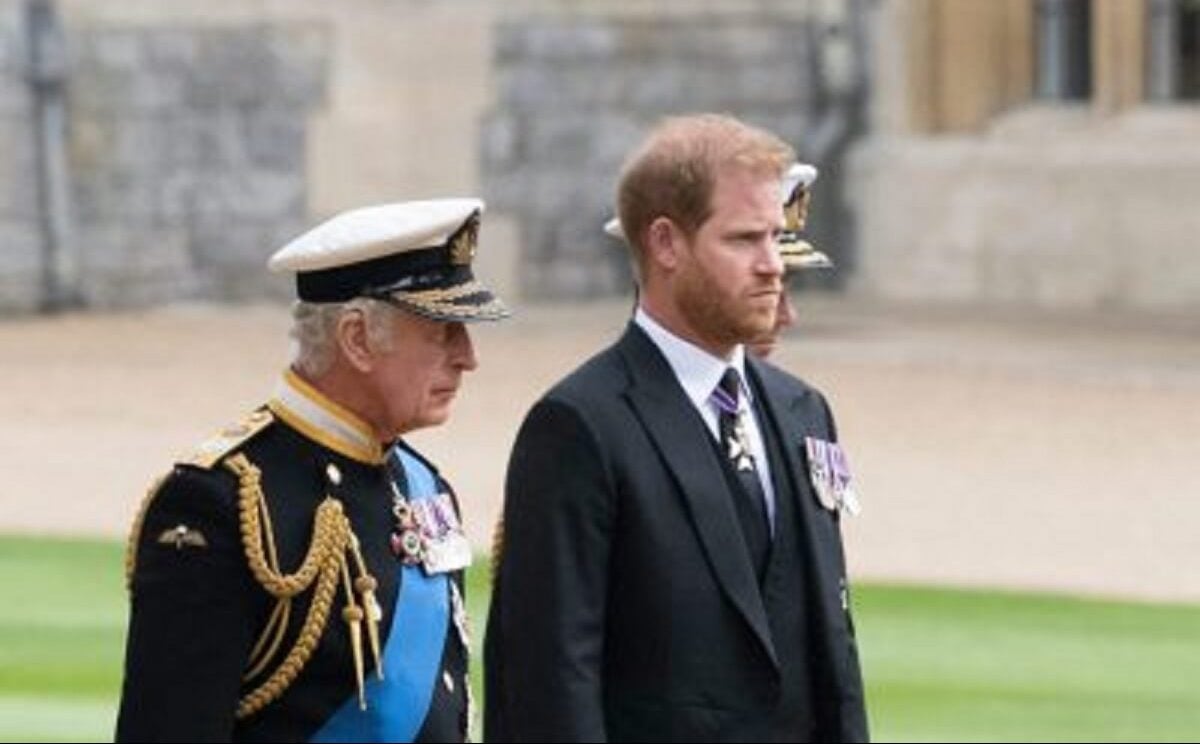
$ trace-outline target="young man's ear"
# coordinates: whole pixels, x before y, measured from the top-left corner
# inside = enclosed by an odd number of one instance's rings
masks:
[[[670,271],[675,269],[679,261],[680,252],[683,248],[682,231],[667,217],[661,216],[652,221],[646,230],[646,258],[649,263],[657,265]]]
[[[342,314],[338,319],[335,329],[336,341],[342,355],[353,368],[361,372],[369,372],[373,367],[374,356],[369,341],[365,316],[361,310],[351,310]]]

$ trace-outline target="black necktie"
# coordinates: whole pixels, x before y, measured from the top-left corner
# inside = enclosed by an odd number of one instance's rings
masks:
[[[721,448],[737,477],[742,493],[736,494],[735,505],[750,552],[761,577],[765,567],[771,539],[766,504],[766,499],[753,456],[749,448],[749,439],[742,417],[752,415],[748,412],[739,415],[740,377],[736,369],[730,366],[725,371],[717,388],[713,390],[712,398],[718,410],[718,427]]]

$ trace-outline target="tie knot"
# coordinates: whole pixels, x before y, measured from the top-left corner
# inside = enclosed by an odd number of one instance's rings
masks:
[[[730,414],[736,414],[738,410],[738,403],[740,395],[740,376],[735,368],[730,367],[726,369],[712,395],[714,402],[721,411]]]
[[[740,395],[740,375],[735,367],[728,367],[723,374],[719,384],[721,389],[736,400]]]

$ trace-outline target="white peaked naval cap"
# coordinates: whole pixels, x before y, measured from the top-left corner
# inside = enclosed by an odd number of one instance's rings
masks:
[[[786,270],[828,269],[834,266],[832,260],[823,252],[818,250],[808,241],[800,237],[806,225],[812,186],[819,174],[817,167],[804,163],[793,163],[783,176],[782,191],[785,226],[779,240],[780,253]]]
[[[271,271],[295,273],[298,299],[316,303],[344,302],[361,296],[382,300],[434,320],[467,322],[499,319],[510,315],[503,303],[473,275],[471,264],[478,248],[478,238],[484,203],[478,198],[455,198],[403,202],[360,208],[340,213],[292,240],[272,256],[267,264]]]

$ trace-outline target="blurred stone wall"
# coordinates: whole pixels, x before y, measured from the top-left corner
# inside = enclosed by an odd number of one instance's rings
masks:
[[[286,239],[341,210],[408,199],[478,195],[478,125],[490,94],[491,0],[54,0],[66,34],[70,66],[67,155],[74,200],[73,246],[79,257],[83,299],[95,307],[137,307],[169,300],[255,298],[290,294],[289,281],[266,272],[264,259]],[[36,309],[42,294],[31,94],[24,80],[23,0],[0,0],[0,313]],[[511,287],[517,245],[510,225],[495,215],[484,224],[480,272],[503,292]]]
[[[1108,121],[1086,111],[1043,107],[1010,113],[983,135],[910,138],[875,138],[863,144],[852,157],[855,195],[867,246],[856,281],[861,292],[880,297],[921,303],[964,304],[1074,312],[1105,311],[1194,312],[1200,308],[1200,257],[1195,248],[1200,225],[1200,118],[1192,111],[1148,107]]]
[[[612,215],[616,178],[623,158],[659,116],[698,111],[728,112],[771,130],[798,146],[814,105],[811,48],[806,42],[808,17],[796,8],[744,3],[665,4],[656,13],[640,2],[586,3],[563,10],[565,3],[525,3],[517,5],[500,19],[494,33],[494,101],[482,125],[482,180],[491,207],[516,215],[521,249],[520,287],[523,296],[539,298],[584,298],[628,290],[630,281],[625,250],[601,232],[602,223]]]
[[[299,23],[260,23],[235,26],[68,26],[65,31],[69,53],[67,157],[73,218],[71,235],[78,258],[81,295],[91,307],[131,306],[196,297],[226,299],[260,296],[283,284],[266,281],[262,270],[265,254],[301,229],[308,220],[306,143],[310,111],[324,102],[327,85],[327,36],[319,25]],[[5,39],[0,64],[0,146],[3,156],[0,191],[0,308],[19,311],[36,305],[40,278],[40,241],[33,152],[32,94],[25,83],[22,4],[4,3],[0,34]]]
[[[95,28],[76,36],[71,98],[72,111],[71,156],[75,187],[76,234],[83,251],[88,300],[100,306],[158,301],[178,297],[238,298],[262,294],[264,255],[301,230],[307,219],[307,174],[305,150],[309,111],[322,103],[326,89],[326,37],[319,26],[258,24],[234,28]]]
[[[860,259],[851,288],[887,300],[946,306],[963,305],[1073,313],[1109,312],[1195,315],[1200,308],[1200,209],[1200,112],[1193,101],[1148,101],[1141,85],[1150,58],[1145,24],[1153,5],[1135,0],[1108,0],[1091,4],[1092,95],[1085,101],[1034,98],[1035,22],[1038,6],[1031,0],[998,0],[986,3],[955,0],[883,0],[872,17],[876,61],[871,132],[848,158],[848,193],[860,222]]]
[[[36,176],[34,156],[34,135],[31,107],[24,76],[24,45],[22,39],[22,20],[19,3],[0,3],[0,308],[33,306],[39,298],[40,243],[35,192],[32,187]]]
[[[627,290],[630,280],[624,250],[604,237],[599,227],[610,214],[615,177],[624,154],[661,114],[701,110],[727,111],[771,129],[799,146],[811,123],[815,92],[809,18],[814,2],[776,3],[763,0],[347,0],[56,0],[70,51],[68,161],[74,210],[73,238],[84,300],[94,307],[129,307],[181,299],[230,299],[287,294],[287,282],[264,271],[264,257],[296,232],[343,209],[395,200],[483,194],[490,203],[481,238],[480,273],[509,298],[580,298]],[[0,1],[0,311],[36,309],[40,295],[40,244],[30,91],[23,80],[22,0]]]

